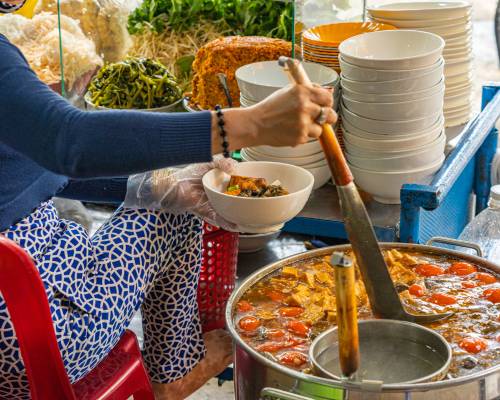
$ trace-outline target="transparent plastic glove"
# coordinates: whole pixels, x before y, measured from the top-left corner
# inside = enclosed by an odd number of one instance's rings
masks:
[[[205,193],[202,182],[202,177],[209,171],[215,168],[220,169],[229,174],[233,173],[237,162],[229,158],[215,158],[211,163],[193,164],[181,169],[170,168],[142,173],[130,176],[128,180],[126,196],[123,207],[137,209],[163,210],[173,214],[192,213],[202,218],[209,223],[230,231],[236,231],[236,226],[220,217],[211,206]]]

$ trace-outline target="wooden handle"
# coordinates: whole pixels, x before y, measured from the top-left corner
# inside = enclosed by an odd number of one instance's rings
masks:
[[[343,186],[348,184],[353,181],[353,176],[348,166],[340,145],[334,132],[330,124],[323,124],[323,133],[320,138],[320,142],[328,164],[335,182],[339,186]],[[291,81],[297,84],[307,86],[312,84],[301,63],[297,60],[286,57],[280,57],[279,61],[280,65],[285,67],[285,70],[288,74]]]
[[[339,346],[339,358],[341,370],[345,377],[350,377],[358,370],[360,361],[359,350],[359,344],[357,318],[357,312],[355,290],[355,273],[352,264],[349,266],[335,266],[335,287],[336,297],[337,319]]]

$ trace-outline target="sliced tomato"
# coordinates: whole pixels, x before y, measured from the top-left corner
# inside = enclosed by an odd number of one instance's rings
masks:
[[[275,290],[270,290],[266,292],[267,297],[269,297],[272,301],[279,302],[279,303],[283,302],[286,297],[285,294]]]
[[[432,264],[419,264],[415,269],[416,272],[420,275],[429,277],[430,276],[434,276],[441,275],[445,273],[445,269],[439,266]]]
[[[429,297],[428,301],[432,303],[437,304],[442,306],[455,304],[457,300],[454,296],[446,294],[440,293],[434,293]]]
[[[480,338],[469,337],[462,339],[459,343],[459,347],[468,352],[468,353],[472,353],[475,354],[480,352],[484,350],[488,347],[487,341]]]
[[[305,354],[298,352],[294,351],[290,351],[282,354],[277,357],[280,363],[293,367],[299,367],[308,362],[308,358]]]
[[[483,284],[491,284],[497,282],[497,281],[496,277],[491,274],[482,272],[478,272],[475,277],[478,280]]]
[[[259,319],[255,317],[251,316],[248,316],[241,318],[238,323],[239,327],[243,330],[248,332],[253,331],[260,327],[261,323]]]
[[[288,317],[295,317],[303,313],[304,311],[304,309],[300,307],[282,307],[281,309],[280,307],[279,313],[281,316]]]
[[[495,304],[500,303],[500,288],[490,288],[492,289],[488,289],[483,292],[483,297]]]
[[[257,350],[263,352],[268,352],[273,353],[286,348],[290,348],[298,345],[304,343],[304,341],[292,339],[289,340],[275,341],[266,342],[256,347]]]
[[[464,276],[469,275],[477,271],[477,268],[473,265],[469,263],[463,262],[454,262],[447,271],[448,273],[460,276]]]
[[[284,348],[286,348],[286,346],[284,346],[282,342],[266,342],[256,347],[256,349],[260,352],[266,352],[273,353],[278,351]]]
[[[243,300],[239,302],[238,301],[237,307],[239,312],[248,312],[254,310],[254,308],[250,302]]]
[[[274,340],[279,339],[285,336],[286,332],[284,330],[276,329],[268,329],[266,332],[266,338]]]
[[[302,337],[306,337],[309,335],[310,329],[307,325],[300,321],[295,320],[291,320],[290,322],[289,320],[286,326],[289,331],[297,335]]]
[[[408,289],[410,294],[417,297],[421,297],[423,296],[425,292],[425,288],[421,285],[417,284],[413,284]]]
[[[461,284],[463,288],[473,288],[477,286],[477,283],[473,281],[467,280],[466,281],[462,281]]]

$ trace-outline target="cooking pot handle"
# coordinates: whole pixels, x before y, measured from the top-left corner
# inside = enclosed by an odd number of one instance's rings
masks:
[[[271,388],[268,387],[261,390],[261,399],[272,400],[312,400],[311,398],[287,392],[279,389]]]
[[[432,243],[440,243],[458,246],[461,247],[468,248],[472,249],[476,251],[479,257],[483,257],[483,252],[480,246],[474,243],[460,240],[443,237],[434,237],[430,239],[429,239],[426,244],[428,245],[432,245]]]

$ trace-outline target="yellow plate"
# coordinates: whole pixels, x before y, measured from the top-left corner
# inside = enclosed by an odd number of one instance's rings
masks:
[[[363,33],[386,30],[393,30],[398,29],[391,25],[374,22],[346,22],[342,23],[336,23],[317,26],[304,31],[303,36],[303,41],[309,44],[325,46],[326,45],[338,46],[341,42],[349,38]]]

